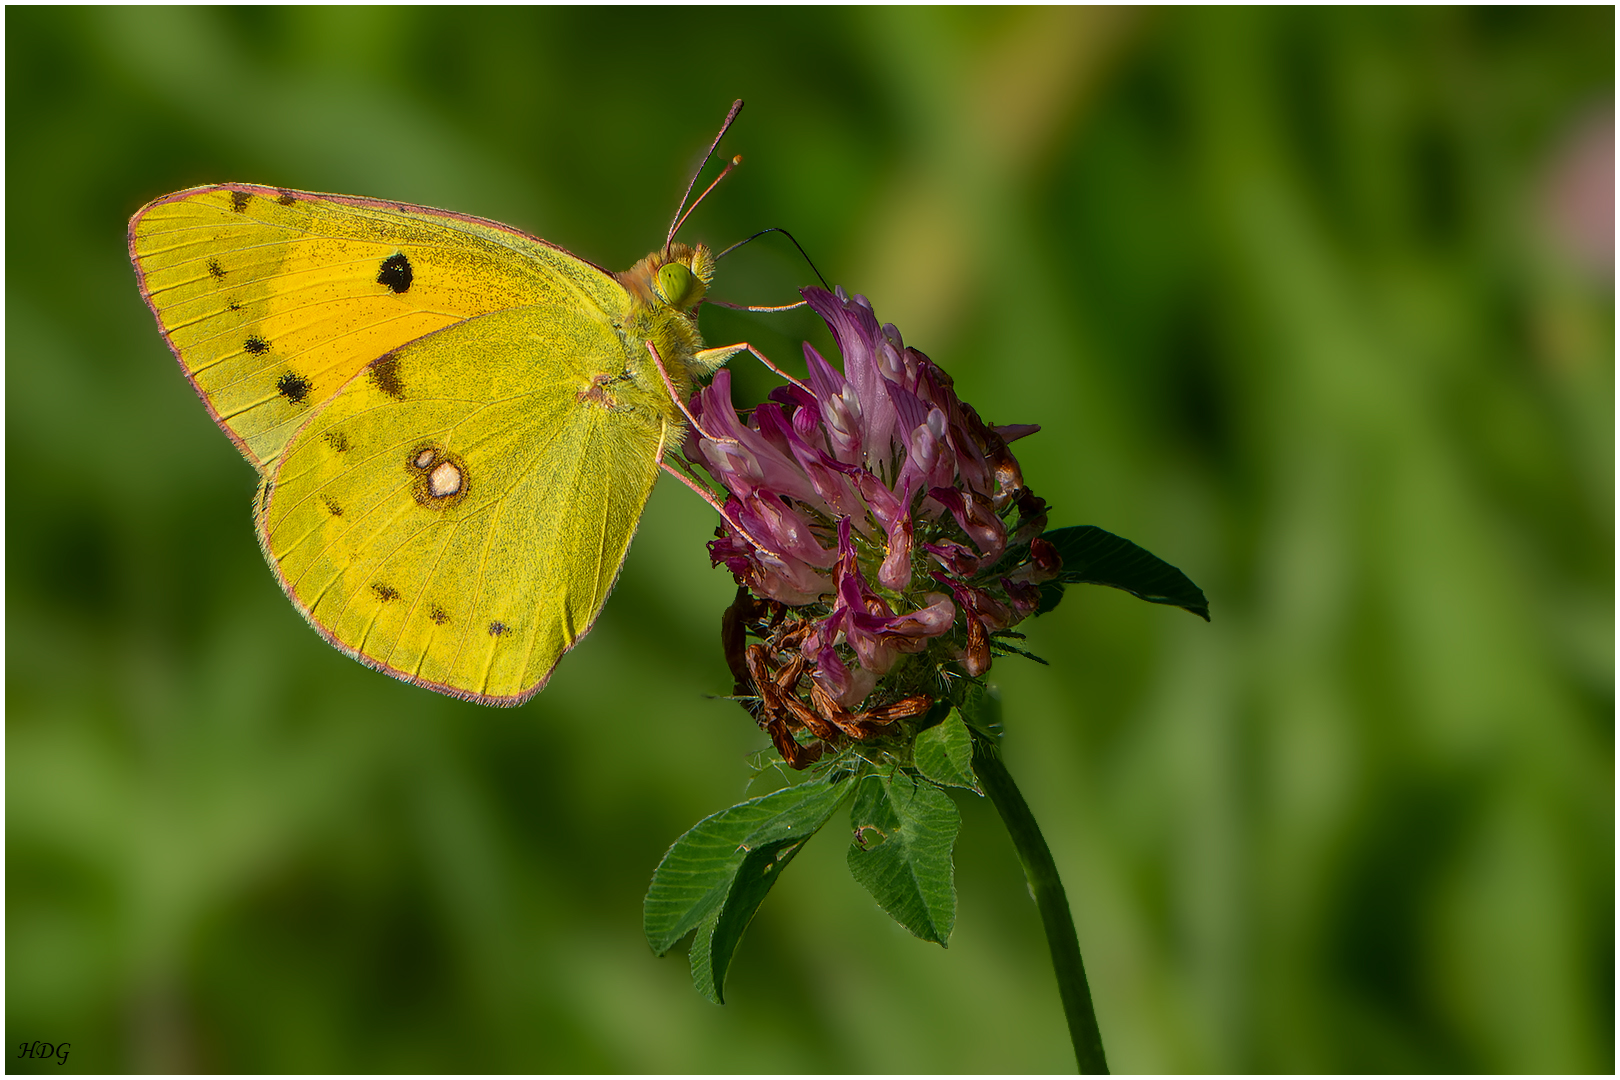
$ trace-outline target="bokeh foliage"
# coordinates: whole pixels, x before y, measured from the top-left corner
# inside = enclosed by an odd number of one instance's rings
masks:
[[[1181,566],[1210,596],[1215,623],[1083,586],[1029,629],[1051,668],[1000,660],[1009,761],[1046,831],[1070,892],[1110,1058],[1118,1070],[1613,1070],[1613,277],[1574,257],[1547,230],[1548,177],[1586,118],[1612,131],[1614,10],[1325,10],[7,9],[7,28],[7,1039],[72,1042],[68,1070],[403,1071],[1044,1071],[1073,1065],[1038,924],[1004,834],[983,800],[963,793],[957,925],[948,952],[910,939],[848,877],[837,837],[810,843],[751,927],[719,1009],[694,994],[679,956],[654,961],[641,937],[640,899],[661,852],[686,826],[745,795],[745,756],[765,743],[734,704],[716,630],[732,584],[706,562],[711,513],[682,490],[661,484],[600,626],[527,708],[486,711],[388,681],[327,648],[281,597],[251,538],[251,471],[206,417],[162,345],[123,254],[126,218],[149,198],[196,183],[239,180],[436,204],[517,224],[608,267],[626,267],[659,240],[685,175],[733,96],[749,102],[728,148],[748,162],[694,218],[688,235],[723,244],[769,224],[791,228],[831,279],[867,293],[993,422],[1043,424],[1019,454],[1057,524],[1099,524]],[[722,265],[720,296],[778,303],[811,278],[786,245],[762,241]],[[812,320],[706,311],[709,341],[748,339],[791,367]],[[770,385],[755,366],[737,362],[741,401]]]

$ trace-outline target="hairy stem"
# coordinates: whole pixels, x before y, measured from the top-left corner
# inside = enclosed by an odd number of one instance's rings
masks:
[[[974,739],[973,766],[989,798],[1004,821],[1016,849],[1039,912],[1050,949],[1061,998],[1081,1073],[1105,1074],[1109,1071],[1069,907],[1052,855],[1029,808],[1002,761],[994,743],[978,735]]]

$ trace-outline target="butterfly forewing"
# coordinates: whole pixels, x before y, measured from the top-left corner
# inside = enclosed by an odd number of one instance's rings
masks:
[[[562,654],[591,626],[613,583],[654,480],[668,422],[666,414],[618,391],[634,345],[616,330],[612,313],[578,303],[533,305],[471,319],[384,354],[347,382],[293,437],[260,499],[260,538],[289,595],[316,627],[339,647],[405,679],[488,704],[516,704],[539,689]]]
[[[223,428],[260,472],[269,473],[295,431],[366,364],[416,338],[477,315],[534,304],[600,308],[623,304],[623,290],[603,271],[554,246],[494,223],[415,206],[243,185],[203,187],[162,198],[140,211],[130,225],[130,248],[145,296],[186,372]]]

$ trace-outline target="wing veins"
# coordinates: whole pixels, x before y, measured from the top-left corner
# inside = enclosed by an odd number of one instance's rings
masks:
[[[352,524],[347,523],[310,562],[310,568],[316,564],[317,559],[330,559],[331,552],[342,545],[352,550],[361,546],[351,540],[357,530],[374,521],[377,509],[396,497],[408,485],[400,484],[379,498]],[[485,591],[490,548],[499,530],[502,512],[511,504],[507,498],[520,481],[515,479],[505,487],[489,506],[491,516],[482,551],[478,560],[478,587],[473,593],[478,598]],[[283,520],[321,494],[331,483],[387,455],[390,449],[397,449],[407,444],[409,439],[379,450],[363,461],[348,467],[340,474],[323,484],[318,484],[310,494],[303,497],[289,509]],[[467,619],[448,670],[454,671],[459,665],[468,645],[468,636],[472,631],[479,600],[475,599]],[[542,458],[560,435],[560,429],[552,431],[548,440],[533,450],[524,466],[514,471],[517,477],[526,477],[532,470],[534,462]],[[412,541],[442,522],[431,521],[396,544],[387,559],[377,560],[379,565],[391,558]],[[379,535],[409,510],[409,504],[401,502],[400,508],[370,531],[371,538]],[[307,610],[313,615],[315,607],[331,588],[344,578],[340,569],[308,603]],[[354,600],[361,594],[358,588],[351,592],[349,600],[330,620],[335,638],[337,625],[352,607]],[[374,615],[367,621],[365,632],[353,648],[362,654],[378,621],[378,616]],[[458,531],[472,524],[472,514],[466,519],[453,523],[446,533],[445,543],[440,548],[441,553]],[[487,693],[490,675],[494,662],[494,655],[492,651],[481,677],[483,688]],[[539,628],[531,624],[528,633],[530,640],[529,650],[525,657],[531,656],[539,635]],[[309,541],[318,528],[304,533],[288,550],[290,554],[297,546]],[[378,657],[378,661],[396,672],[405,670],[394,666],[384,659]],[[295,593],[305,575],[301,574],[298,580],[290,583]],[[474,418],[478,413],[473,413],[457,423],[456,427]],[[390,647],[389,656],[398,646],[397,638]],[[350,560],[343,564],[343,569],[348,569],[355,564]],[[371,412],[389,407],[381,405],[364,412]],[[563,649],[564,653],[572,647],[571,643]],[[507,424],[505,430],[509,430],[515,424]],[[523,394],[509,399],[516,401]],[[527,669],[526,659],[523,671]],[[420,591],[417,595],[420,602]]]
[[[257,376],[281,366],[276,364],[265,364],[240,378],[221,383],[207,391],[211,396],[237,387],[250,382]],[[390,322],[409,317],[411,313],[372,323],[367,326],[338,335],[329,340],[340,341],[344,338],[363,331],[385,326]],[[219,365],[242,356],[242,350],[238,350],[205,366],[190,370],[193,378]],[[289,354],[284,358],[289,363],[316,350],[311,348]],[[323,373],[346,365],[339,359],[317,370],[317,373]],[[355,375],[372,361],[394,350],[388,350],[371,358],[355,370]],[[408,339],[395,348],[401,348],[436,330],[430,330],[415,338]],[[274,399],[266,397],[255,404],[261,404]],[[446,329],[459,323],[452,323],[437,329]],[[235,416],[246,410],[239,410],[229,415]],[[356,354],[351,351],[345,355],[351,357]],[[256,407],[251,405],[246,408]]]

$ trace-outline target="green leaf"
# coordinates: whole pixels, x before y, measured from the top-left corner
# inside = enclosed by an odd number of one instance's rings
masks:
[[[774,841],[748,851],[738,869],[730,891],[717,913],[702,925],[692,943],[695,954],[691,959],[695,986],[712,1002],[722,1004],[724,979],[741,937],[768,893],[785,868],[802,848],[809,836]],[[826,822],[824,816],[817,827]]]
[[[1055,546],[1064,561],[1059,580],[1042,584],[1042,600],[1037,613],[1049,612],[1061,600],[1064,585],[1078,583],[1099,584],[1121,589],[1149,602],[1179,606],[1209,621],[1209,604],[1202,591],[1179,570],[1129,541],[1093,526],[1080,526],[1047,531],[1042,538]]]
[[[939,785],[966,788],[983,795],[971,765],[972,753],[971,737],[959,711],[953,708],[944,721],[919,733],[914,742],[914,765],[923,776]]]
[[[661,956],[695,928],[699,931],[692,945],[693,982],[709,999],[720,1003],[725,974],[741,936],[769,890],[804,842],[822,827],[854,787],[854,776],[845,775],[834,781],[817,780],[744,802],[704,819],[675,842],[657,868],[644,903],[644,932],[653,951]]]
[[[721,913],[716,909],[697,926],[689,952],[691,976],[695,988],[707,999],[718,1004],[723,1004],[723,999],[714,977],[713,950],[713,937]]]
[[[850,818],[856,834],[846,858],[851,872],[890,916],[918,938],[946,945],[954,923],[956,900],[951,853],[960,824],[960,815],[948,795],[929,781],[902,773],[894,776],[867,776],[861,780]]]
[[[805,839],[775,841],[749,851],[738,868],[732,887],[724,903],[698,925],[689,953],[693,983],[700,993],[716,1004],[723,1004],[724,979],[743,933],[782,871],[804,845]]]

